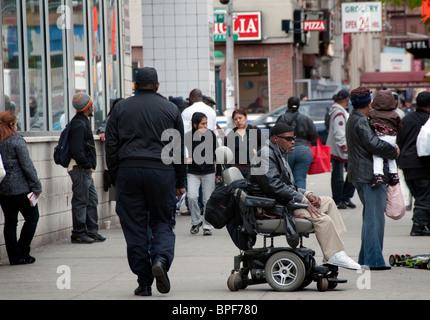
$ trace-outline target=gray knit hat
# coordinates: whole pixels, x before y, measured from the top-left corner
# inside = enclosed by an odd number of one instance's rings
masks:
[[[90,96],[87,94],[83,92],[78,92],[80,93],[76,93],[73,97],[73,106],[77,111],[78,112],[83,112],[88,109],[91,105],[92,104],[92,100]]]

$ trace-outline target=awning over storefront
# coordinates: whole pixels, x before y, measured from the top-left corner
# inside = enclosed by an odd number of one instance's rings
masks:
[[[378,89],[389,88],[430,88],[430,82],[425,81],[424,78],[429,71],[418,71],[416,72],[365,72],[361,73],[361,77],[360,81],[362,86]]]

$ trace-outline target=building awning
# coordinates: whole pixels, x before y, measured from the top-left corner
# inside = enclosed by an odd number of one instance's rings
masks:
[[[360,81],[362,86],[378,89],[389,88],[430,88],[430,82],[424,80],[426,75],[430,71],[417,71],[415,72],[362,72]]]

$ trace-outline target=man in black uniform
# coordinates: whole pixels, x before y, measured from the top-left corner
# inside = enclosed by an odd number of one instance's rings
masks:
[[[156,93],[159,86],[157,73],[154,68],[145,67],[138,70],[135,86],[137,94],[118,103],[110,116],[106,130],[106,160],[109,170],[114,172],[116,191],[116,210],[119,217],[127,245],[128,262],[131,269],[138,277],[139,286],[135,291],[135,295],[152,296],[151,287],[155,276],[157,288],[160,293],[169,293],[170,283],[167,274],[174,257],[175,238],[174,229],[177,198],[184,193],[185,165],[177,161],[169,165],[163,158],[166,147],[171,141],[163,141],[162,134],[174,129],[181,138],[180,159],[183,159],[183,124],[181,115],[176,105]]]

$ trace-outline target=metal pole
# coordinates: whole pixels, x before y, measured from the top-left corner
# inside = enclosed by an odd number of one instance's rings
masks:
[[[234,78],[235,74],[234,69],[235,64],[234,55],[234,50],[233,27],[233,0],[230,1],[227,7],[226,18],[227,33],[226,36],[226,111],[227,125],[227,129],[233,128],[233,121],[231,118],[233,112],[235,108],[235,87]]]

